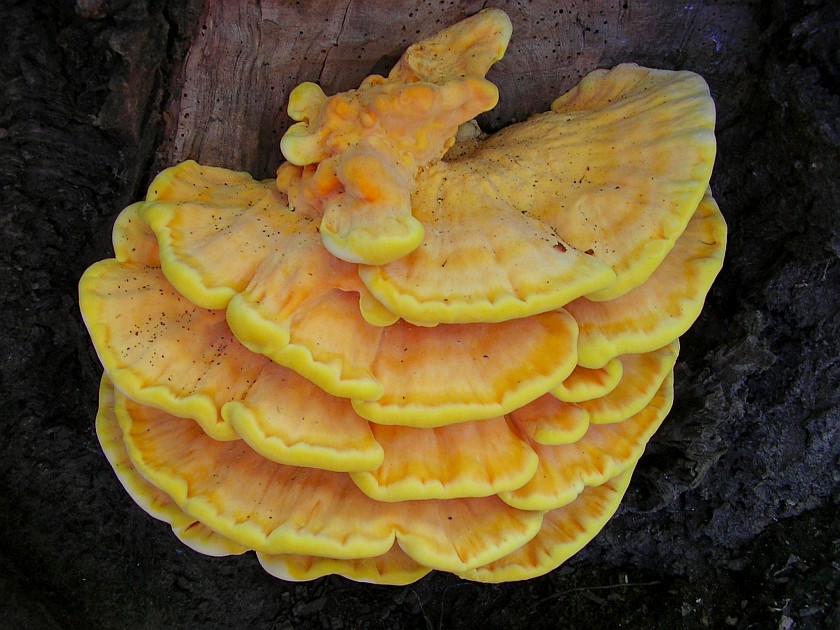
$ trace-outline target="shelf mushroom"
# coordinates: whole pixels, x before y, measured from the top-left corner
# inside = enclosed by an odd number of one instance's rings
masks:
[[[435,569],[486,582],[526,579],[551,571],[590,541],[615,512],[646,444],[671,409],[678,340],[696,318],[723,259],[727,228],[708,187],[715,153],[714,107],[705,84],[696,74],[646,69],[630,64],[593,72],[544,113],[485,138],[473,118],[497,104],[498,92],[484,74],[502,57],[511,34],[511,22],[501,10],[487,9],[409,48],[387,77],[371,76],[356,90],[327,97],[315,84],[301,84],[290,96],[291,127],[280,144],[287,160],[269,182],[188,161],[163,171],[152,181],[146,198],[121,212],[112,231],[115,257],[92,265],[80,280],[80,307],[104,369],[96,427],[104,452],[127,491],[150,515],[168,522],[185,545],[214,556],[255,551],[266,571],[283,579],[305,580],[332,573],[375,583],[406,584]]]

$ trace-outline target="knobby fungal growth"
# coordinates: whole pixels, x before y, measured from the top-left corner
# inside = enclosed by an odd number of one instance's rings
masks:
[[[629,64],[591,73],[546,112],[485,138],[473,118],[497,104],[498,92],[484,74],[502,57],[511,34],[511,22],[501,10],[486,10],[410,47],[387,77],[371,76],[356,90],[328,97],[315,84],[303,83],[290,96],[289,113],[296,122],[281,141],[286,161],[270,182],[189,161],[165,170],[152,182],[146,199],[124,209],[113,228],[114,258],[94,264],[80,280],[81,310],[104,368],[96,426],[103,450],[127,491],[150,514],[169,523],[183,543],[205,554],[224,555],[254,550],[267,571],[283,579],[304,580],[333,573],[376,583],[406,584],[435,569],[486,582],[526,579],[552,570],[585,545],[614,513],[646,444],[671,408],[678,339],[696,318],[723,258],[727,228],[708,187],[715,154],[714,107],[703,79],[692,73],[652,70]]]

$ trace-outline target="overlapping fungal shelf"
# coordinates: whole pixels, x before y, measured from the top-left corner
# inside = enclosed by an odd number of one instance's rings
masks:
[[[129,494],[150,514],[169,523],[181,541],[204,554],[225,555],[254,550],[269,574],[303,581],[330,573],[375,583],[406,584],[435,569],[486,582],[526,579],[551,571],[585,545],[615,512],[642,451],[671,408],[679,338],[697,317],[723,257],[727,229],[708,187],[715,154],[714,105],[703,80],[693,73],[652,70],[629,64],[593,72],[544,113],[485,138],[473,118],[497,104],[498,92],[484,75],[503,55],[512,30],[503,12],[488,9],[408,49],[388,77],[371,76],[356,90],[328,97],[315,84],[302,84],[290,95],[289,114],[297,121],[282,140],[285,161],[274,180],[259,182],[248,175],[187,161],[164,171],[152,182],[145,200],[123,210],[113,228],[114,258],[94,264],[80,280],[81,310],[104,369],[96,427],[104,452]]]

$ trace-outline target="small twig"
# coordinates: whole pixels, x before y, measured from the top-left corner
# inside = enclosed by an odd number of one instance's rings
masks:
[[[417,600],[420,610],[426,624],[427,630],[434,630],[434,627],[430,618],[426,613],[423,603],[419,595],[413,588],[407,589],[414,595]]]
[[[535,602],[534,608],[548,601],[559,598],[565,595],[581,592],[601,590],[608,590],[627,587],[644,587],[657,585],[661,583],[660,581],[652,581],[648,582],[629,582],[610,585],[605,585],[586,587],[578,587],[572,588],[553,594]]]

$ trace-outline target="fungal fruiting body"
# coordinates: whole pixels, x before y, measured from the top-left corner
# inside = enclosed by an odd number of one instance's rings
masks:
[[[302,581],[330,573],[375,583],[406,584],[435,569],[486,582],[526,579],[550,571],[584,546],[614,513],[646,444],[671,408],[678,339],[696,318],[723,258],[727,228],[708,187],[715,153],[714,106],[704,81],[693,73],[652,70],[629,64],[593,72],[544,113],[485,138],[473,118],[497,104],[498,92],[484,74],[504,54],[512,28],[503,12],[488,9],[408,49],[388,77],[369,76],[357,90],[328,97],[314,84],[301,84],[290,96],[289,113],[296,122],[282,139],[285,162],[270,182],[189,161],[165,170],[152,182],[146,199],[123,210],[113,229],[114,258],[94,264],[80,280],[81,310],[104,369],[96,428],[105,453],[127,491],[150,514],[166,521],[188,546],[214,556],[255,551],[268,573]]]

